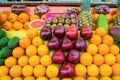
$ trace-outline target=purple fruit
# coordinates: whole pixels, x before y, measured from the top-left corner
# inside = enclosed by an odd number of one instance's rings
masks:
[[[86,41],[82,38],[77,38],[74,43],[74,48],[77,50],[81,51],[85,51],[87,47]]]
[[[47,45],[49,49],[56,50],[60,48],[60,41],[57,37],[53,37],[48,41]]]
[[[80,52],[78,50],[72,49],[74,50],[71,50],[67,53],[66,58],[67,61],[71,63],[74,63],[75,64],[79,62],[80,56]]]
[[[52,36],[52,32],[50,27],[44,26],[46,27],[43,27],[40,33],[40,37],[43,39],[50,39]]]
[[[65,50],[69,50],[73,48],[73,44],[69,38],[64,38],[62,41],[61,47],[63,51],[64,50],[65,52]]]
[[[60,71],[60,77],[65,78],[72,77],[73,76],[75,72],[74,68],[71,63],[66,63],[65,65],[65,63],[61,65],[60,69],[59,73]]]
[[[55,36],[59,38],[63,38],[65,35],[65,30],[64,26],[58,25],[54,30],[53,32]]]
[[[57,50],[53,53],[52,57],[52,61],[56,63],[64,63],[65,59],[65,55],[63,51],[61,50]]]

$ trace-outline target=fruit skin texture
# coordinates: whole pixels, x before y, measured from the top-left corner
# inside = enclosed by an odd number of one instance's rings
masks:
[[[65,64],[66,63],[62,64],[59,71],[60,77],[64,78],[71,77],[73,76],[75,72],[74,68],[71,63],[67,63]]]
[[[74,64],[78,63],[80,58],[80,54],[78,50],[72,49],[74,50],[71,50],[67,53],[66,58],[67,61],[71,63],[75,63]]]
[[[63,51],[61,50],[57,50],[53,53],[52,57],[52,61],[56,63],[64,63],[65,59],[65,55]]]
[[[112,71],[114,75],[119,76],[120,76],[120,63],[116,63],[112,65]]]
[[[93,55],[97,54],[98,50],[98,47],[94,44],[90,44],[87,46],[87,50],[86,51],[92,55]]]

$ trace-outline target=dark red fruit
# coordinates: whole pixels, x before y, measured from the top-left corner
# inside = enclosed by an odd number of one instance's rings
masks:
[[[78,31],[76,27],[74,26],[70,26],[66,31],[66,36],[71,39],[76,39],[78,35]]]
[[[65,63],[61,65],[60,69],[59,73],[60,71],[60,77],[65,78],[72,77],[73,76],[75,72],[74,68],[71,63],[66,63],[65,65]]]
[[[52,36],[52,32],[50,27],[44,26],[46,27],[43,27],[40,33],[40,37],[43,39],[50,39]]]
[[[49,49],[56,50],[60,48],[60,41],[57,37],[53,37],[48,41],[47,45]]]
[[[73,48],[73,44],[69,38],[64,38],[62,41],[62,42],[61,46],[62,50],[69,50]]]
[[[92,30],[89,26],[85,26],[81,29],[80,34],[80,35],[83,39],[87,40],[91,38],[93,34]]]
[[[65,55],[63,51],[61,50],[57,50],[53,53],[52,57],[52,61],[56,63],[64,63],[65,59]]]
[[[67,53],[66,58],[67,61],[71,63],[74,63],[75,64],[79,62],[80,56],[80,52],[78,50],[72,49],[74,50],[71,50]]]
[[[86,41],[82,38],[77,38],[74,43],[74,48],[77,50],[81,51],[85,51],[87,47]]]

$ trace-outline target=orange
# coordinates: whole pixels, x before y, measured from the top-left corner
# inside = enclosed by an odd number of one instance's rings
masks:
[[[20,77],[22,73],[22,67],[19,65],[13,65],[15,66],[11,67],[10,71],[10,75],[13,77]]]
[[[18,17],[18,20],[22,23],[24,23],[28,21],[29,19],[29,15],[25,13],[21,13]]]
[[[113,18],[111,14],[106,14],[106,17],[109,23],[112,22]]]
[[[9,72],[9,68],[6,66],[0,66],[0,77],[7,75]]]
[[[72,78],[64,78],[61,80],[72,80]]]
[[[105,29],[100,27],[101,28],[97,28],[96,30],[96,34],[102,37],[102,35],[103,37],[106,33]]]
[[[27,29],[26,33],[28,38],[32,39],[33,38],[37,36],[38,34],[37,30],[33,28],[28,28],[30,29]]]
[[[91,43],[96,45],[100,45],[102,41],[101,37],[98,35],[93,35],[91,39],[90,40]]]
[[[29,30],[29,23],[31,22],[28,21],[24,23],[23,28],[27,30],[28,28]]]
[[[8,16],[4,13],[0,13],[0,21],[3,22],[7,21]]]
[[[113,80],[109,77],[101,77],[100,80]]]
[[[19,43],[20,47],[25,48],[26,48],[31,44],[31,40],[30,39],[26,37],[22,37],[21,39],[20,37]]]
[[[17,59],[15,57],[11,56],[7,58],[6,59],[4,63],[6,65],[4,66],[11,67],[17,64]]]
[[[87,47],[87,52],[91,54],[91,55],[95,55],[98,51],[98,47],[94,44],[89,44]]]
[[[29,60],[27,56],[23,55],[25,56],[20,56],[22,57],[18,58],[18,63],[20,66],[24,66],[28,64]]]
[[[102,41],[103,43],[109,46],[111,46],[112,45],[114,40],[113,39],[110,35],[105,35],[104,37],[103,35]]]
[[[100,14],[93,14],[92,16],[93,22],[96,22],[99,15]]]
[[[38,47],[37,51],[40,56],[47,55],[49,52],[49,50],[47,46],[42,44],[43,45],[38,46]]]
[[[23,48],[21,47],[17,47],[13,49],[12,54],[14,57],[19,58],[25,54],[23,53],[25,53]]]
[[[40,17],[38,15],[34,14],[30,16],[30,21],[32,21],[36,19],[40,19]]]
[[[11,76],[7,75],[0,77],[0,80],[12,80]]]
[[[60,79],[56,77],[55,78],[51,78],[48,80],[60,80]]]
[[[3,28],[6,30],[10,30],[13,26],[13,25],[10,21],[6,21],[4,24]]]
[[[8,20],[13,23],[17,21],[18,19],[18,15],[14,13],[11,13],[10,15],[9,13]]]
[[[88,77],[87,80],[100,80],[96,77]]]
[[[52,78],[57,77],[59,73],[59,69],[58,66],[57,66],[53,64],[51,65],[49,65],[46,69],[46,73],[47,77]]]
[[[109,23],[109,29],[113,27],[113,23]]]
[[[15,77],[11,80],[22,80],[22,78],[20,77]]]
[[[113,44],[114,45],[112,45],[108,48],[110,48],[110,53],[114,55],[120,54],[119,53],[119,47],[118,46]]]
[[[98,76],[99,72],[99,68],[96,66],[98,65],[92,64],[88,66],[87,69],[87,73],[90,77],[94,77]]]
[[[26,80],[35,80],[35,77],[33,76],[27,76],[23,79]]]
[[[33,73],[33,67],[30,65],[25,65],[24,67],[23,65],[22,74],[25,76],[31,76]]]
[[[85,66],[81,64],[77,64],[76,66],[75,64],[75,73],[77,76],[81,76],[81,77],[85,76],[85,75],[87,71],[86,67]]]
[[[52,62],[51,56],[47,55],[43,55],[45,56],[42,56],[40,61],[43,66],[48,66],[53,63]]]
[[[107,64],[102,64],[104,65],[100,65],[99,69],[101,77],[102,76],[110,76],[112,74],[112,70],[111,66],[110,66]]]
[[[114,76],[113,75],[112,80],[120,80],[120,76]]]
[[[13,28],[16,30],[19,30],[23,28],[23,23],[17,21],[13,24]]]
[[[85,80],[85,78],[83,77],[76,77],[72,80]]]
[[[37,47],[33,45],[29,45],[26,49],[26,53],[28,56],[32,56],[37,54]]]
[[[111,65],[115,63],[116,61],[116,57],[112,54],[106,54],[104,57],[105,63],[109,65]]]
[[[116,63],[112,65],[112,71],[115,76],[120,76],[120,63]]]
[[[99,54],[104,55],[109,53],[109,47],[105,44],[101,44],[98,46],[98,50]]]
[[[90,56],[90,54],[86,52],[87,53],[82,53],[80,57],[80,63],[85,66],[87,66],[91,64],[92,64],[93,59],[91,54]]]
[[[117,53],[116,58],[117,63],[120,63],[120,54],[118,54]]]
[[[8,17],[11,12],[8,10],[4,10],[2,13],[6,14]]]
[[[32,55],[34,56],[30,56],[29,59],[29,63],[31,66],[35,66],[39,64],[40,62],[40,57],[37,55]]]
[[[42,17],[39,19],[45,20],[46,14],[44,14],[40,16]]]
[[[101,54],[97,54],[93,56],[93,62],[95,65],[99,65],[98,66],[103,64],[104,62],[104,58]]]
[[[40,77],[45,75],[46,69],[43,65],[40,64],[34,67],[34,73],[35,77]]]
[[[37,36],[32,39],[32,44],[36,46],[41,46],[39,45],[43,44],[43,40],[39,37]]]
[[[41,77],[39,77],[35,80],[48,80],[48,78],[43,76]]]

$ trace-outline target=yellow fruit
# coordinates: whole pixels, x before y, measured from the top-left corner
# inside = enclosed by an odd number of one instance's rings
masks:
[[[92,55],[93,55],[97,54],[98,50],[97,46],[94,44],[89,44],[87,47],[87,52]]]
[[[18,19],[18,15],[14,13],[12,13],[8,16],[8,20],[13,23],[17,21]]]
[[[72,78],[64,78],[61,80],[72,80]]]
[[[30,21],[32,21],[36,19],[40,19],[40,17],[38,15],[34,14],[30,16]]]
[[[120,80],[120,76],[114,76],[113,75],[112,80]]]
[[[33,76],[27,76],[23,79],[26,80],[35,80],[35,77]]]
[[[9,17],[4,13],[0,13],[0,21],[3,22],[7,21],[7,17]]]
[[[47,55],[43,55],[45,56],[42,56],[40,61],[43,66],[48,66],[53,63],[52,62],[51,56]]]
[[[40,64],[40,65],[35,66],[33,71],[35,76],[38,77],[40,77],[45,75],[46,69],[43,65]]]
[[[35,80],[48,80],[48,78],[43,76],[44,77],[39,77]]]
[[[33,45],[29,45],[26,49],[26,53],[28,56],[32,56],[37,54],[37,47]]]
[[[18,60],[18,64],[21,66],[24,66],[28,64],[29,60],[29,58],[28,57],[24,55],[25,56],[21,56]]]
[[[116,54],[116,59],[117,63],[120,63],[120,54],[118,54],[117,56]]]
[[[13,65],[15,66],[11,67],[10,71],[10,75],[13,77],[20,77],[22,73],[22,67],[19,65]]]
[[[104,62],[104,58],[101,54],[97,54],[93,56],[93,62],[95,65],[99,65],[98,66],[103,64]]]
[[[109,77],[101,77],[100,80],[113,80]]]
[[[96,30],[96,34],[102,37],[106,34],[106,32],[104,28],[97,28]]]
[[[72,80],[87,80],[83,77],[76,77]]]
[[[105,44],[101,44],[98,46],[98,50],[99,54],[104,55],[109,53],[109,47]]]
[[[50,78],[50,80],[60,80],[60,79],[56,77],[54,78]]]
[[[102,42],[103,43],[107,45],[110,46],[112,45],[114,40],[113,40],[112,36],[108,35],[105,35],[104,37],[103,35]]]
[[[34,56],[30,56],[29,59],[29,63],[31,66],[35,66],[39,64],[40,62],[40,57],[37,55],[32,55]]]
[[[116,63],[112,65],[112,71],[115,76],[120,76],[120,63]]]
[[[106,17],[109,23],[112,22],[113,18],[114,17],[110,14],[106,14]]]
[[[5,66],[10,67],[11,67],[17,64],[17,59],[15,57],[11,56],[7,58],[6,59],[4,63],[5,63]]]
[[[31,22],[28,21],[24,23],[23,28],[27,30],[28,28],[29,30],[29,23]]]
[[[114,55],[120,54],[119,53],[119,47],[118,46],[113,44],[113,45],[110,46],[110,53]]]
[[[92,55],[91,55],[88,53],[82,53],[80,57],[80,63],[85,66],[87,66],[93,63],[92,62],[93,60]]]
[[[96,22],[99,15],[100,14],[93,14],[92,16],[93,22]]]
[[[31,76],[33,73],[33,67],[30,65],[25,65],[22,70],[22,74],[25,76]]]
[[[85,75],[87,71],[85,66],[81,64],[77,64],[76,66],[75,64],[75,73],[77,76],[81,76],[81,77],[85,76]]]
[[[87,73],[90,77],[94,77],[98,76],[99,72],[99,68],[94,64],[92,64],[88,66],[87,69]]]
[[[9,72],[9,68],[6,66],[0,66],[0,77],[7,75]]]
[[[12,79],[9,75],[5,75],[5,76],[0,77],[0,80],[12,80]]]
[[[100,80],[96,77],[88,77],[87,80]]]
[[[15,77],[11,80],[22,80],[22,78],[20,77]]]
[[[9,22],[11,21],[6,21],[3,26],[3,27],[5,30],[9,30],[13,28],[13,23]]]
[[[24,13],[22,13],[18,16],[18,20],[22,23],[24,23],[28,21],[29,19],[29,18],[28,14]]]
[[[19,58],[25,54],[23,53],[25,53],[23,48],[21,47],[17,47],[13,49],[12,54],[14,57]]]
[[[116,57],[112,54],[106,54],[104,57],[105,63],[109,65],[111,65],[115,63],[116,61]]]
[[[37,50],[39,55],[41,56],[46,55],[49,53],[49,50],[47,46],[45,45],[41,45],[37,48],[39,49]]]
[[[90,40],[91,43],[96,45],[100,45],[102,41],[102,38],[98,35],[93,35],[91,39]]]
[[[32,44],[36,46],[41,46],[39,45],[43,44],[43,40],[39,37],[37,36],[32,39]]]
[[[112,73],[112,69],[108,64],[104,64],[99,67],[101,77],[102,76],[110,76]]]
[[[33,28],[28,28],[30,29],[27,29],[26,33],[28,38],[32,39],[33,38],[37,36],[38,34],[37,30]]]
[[[23,28],[23,23],[17,21],[13,24],[13,28],[16,30],[19,30]]]
[[[52,78],[57,77],[59,73],[59,69],[56,65],[52,64],[53,65],[49,65],[46,69],[46,73],[47,77]]]

